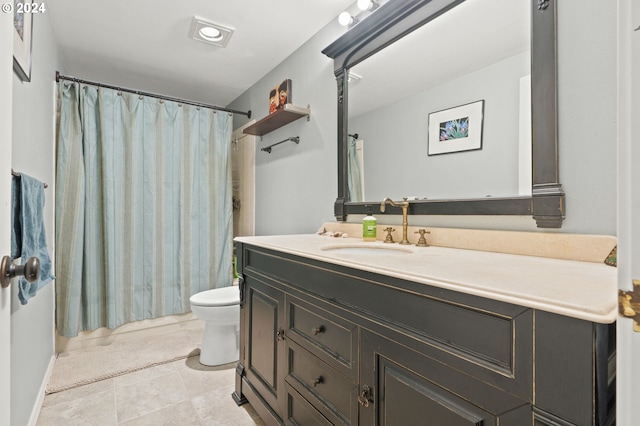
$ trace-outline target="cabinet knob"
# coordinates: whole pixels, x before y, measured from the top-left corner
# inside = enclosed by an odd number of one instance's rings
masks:
[[[320,333],[323,333],[325,330],[324,326],[321,325],[321,326],[314,328],[312,328],[312,334],[316,335]]]
[[[321,376],[319,376],[312,381],[312,384],[315,388],[318,384],[322,384],[323,382],[323,377]]]
[[[364,407],[369,407],[370,403],[373,403],[372,395],[372,391],[370,387],[366,385],[364,385],[357,399],[358,399],[358,403]]]
[[[277,340],[280,341],[285,339],[285,332],[283,328],[281,328],[277,330],[276,335]]]

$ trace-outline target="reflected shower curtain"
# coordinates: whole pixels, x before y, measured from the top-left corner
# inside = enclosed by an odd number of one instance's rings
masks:
[[[362,191],[361,169],[359,160],[357,156],[356,141],[355,137],[348,135],[348,181],[349,201],[354,202],[359,202],[364,201]]]
[[[92,86],[60,82],[58,87],[60,106],[57,155],[56,216],[57,327],[60,335],[71,337],[82,331],[103,327],[114,328],[127,322],[189,312],[191,295],[207,289],[232,285],[232,225],[230,153],[232,118],[230,114]]]

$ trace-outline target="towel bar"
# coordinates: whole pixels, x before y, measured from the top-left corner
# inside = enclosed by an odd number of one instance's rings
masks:
[[[282,141],[273,144],[263,148],[261,148],[261,151],[264,151],[270,154],[272,150],[272,147],[283,143],[289,141],[291,141],[297,144],[299,144],[300,139],[299,136],[295,136],[297,137],[290,137]]]
[[[12,176],[20,178],[21,176],[21,174],[17,172],[15,172],[12,168],[11,171]],[[43,185],[45,189],[48,188],[48,184],[47,183],[43,183]]]

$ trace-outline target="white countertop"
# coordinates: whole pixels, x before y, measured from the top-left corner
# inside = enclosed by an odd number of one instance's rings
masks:
[[[340,265],[456,291],[600,323],[613,323],[617,317],[617,269],[601,263],[555,259],[531,256],[432,246],[428,247],[405,246],[375,242],[365,242],[356,238],[333,238],[310,234],[306,235],[287,235],[252,237],[236,237],[236,241]],[[330,249],[341,246],[350,247],[367,247],[403,251],[395,253],[384,250],[363,254]]]

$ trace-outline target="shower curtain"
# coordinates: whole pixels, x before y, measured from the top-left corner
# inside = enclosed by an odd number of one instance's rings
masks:
[[[349,201],[354,202],[360,202],[364,201],[362,191],[361,168],[357,155],[356,142],[356,138],[350,135],[348,137],[348,180],[347,185],[348,183]]]
[[[113,328],[128,322],[190,312],[190,295],[207,289],[232,285],[232,221],[230,152],[232,116],[228,113],[77,83],[60,82],[58,86],[60,107],[58,121],[56,203],[56,307],[58,334],[68,337],[76,336],[78,332],[103,327]]]

